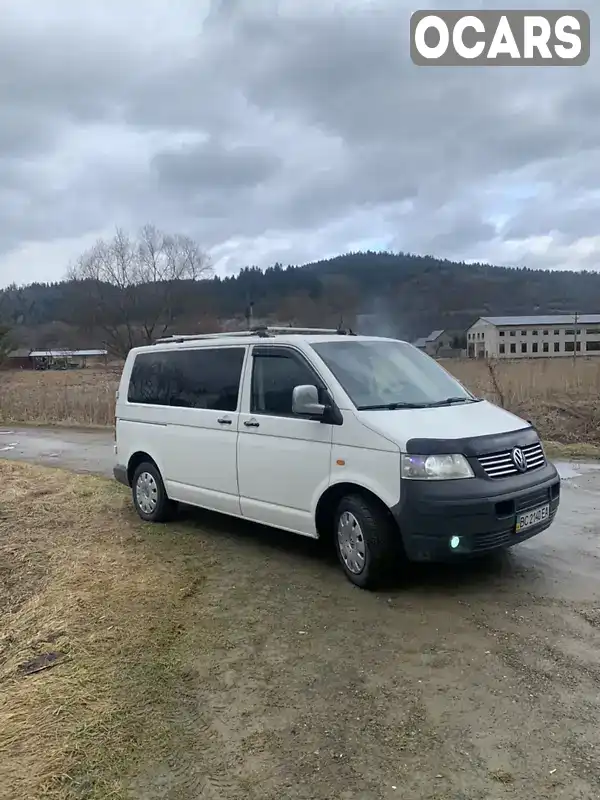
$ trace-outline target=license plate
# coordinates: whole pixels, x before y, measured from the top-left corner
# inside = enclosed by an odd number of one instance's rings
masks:
[[[520,533],[524,530],[542,523],[548,519],[550,515],[550,504],[545,504],[545,505],[517,514],[516,525],[516,533]]]

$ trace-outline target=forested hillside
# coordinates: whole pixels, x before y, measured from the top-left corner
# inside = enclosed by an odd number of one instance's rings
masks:
[[[450,262],[425,256],[379,252],[352,253],[298,267],[244,268],[238,275],[185,282],[171,311],[167,330],[188,331],[213,327],[220,322],[243,318],[249,303],[253,303],[254,318],[311,325],[337,324],[341,316],[348,325],[356,324],[356,315],[371,314],[383,331],[411,339],[435,328],[466,328],[476,317],[487,314],[600,313],[600,275],[596,273],[549,272]],[[11,287],[0,293],[0,320],[11,327],[22,345],[91,345],[103,338],[103,321],[80,280],[49,284],[36,284],[22,288]],[[124,290],[110,286],[104,287],[115,325],[120,313],[134,318],[119,321],[130,326],[143,322],[144,309],[161,289],[156,285],[127,288],[127,305],[123,305]]]

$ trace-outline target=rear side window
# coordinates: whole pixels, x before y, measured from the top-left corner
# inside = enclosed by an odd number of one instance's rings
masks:
[[[244,356],[244,348],[223,348],[203,349],[148,352],[137,355],[133,367],[128,392],[128,402],[132,403],[225,411],[235,411],[237,408],[241,374]]]
[[[279,352],[266,355],[254,355],[253,363],[251,403],[251,413],[273,415],[293,415],[292,404],[293,389],[299,385],[311,384],[318,386],[321,402],[326,392],[325,387],[310,367],[299,357],[292,353]]]

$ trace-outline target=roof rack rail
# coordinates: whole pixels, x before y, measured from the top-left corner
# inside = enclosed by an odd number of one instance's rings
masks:
[[[292,334],[301,335],[356,335],[351,330],[347,330],[340,328],[312,328],[284,327],[256,326],[248,330],[228,332],[184,335],[174,335],[157,339],[154,344],[163,343],[181,343],[187,341],[221,338],[235,338],[255,336],[262,338],[270,338],[271,336]]]
[[[172,343],[197,340],[210,339],[228,337],[242,337],[256,334],[251,331],[241,331],[237,332],[232,332],[212,333],[202,334],[180,335],[173,335],[157,339],[153,344],[162,343]]]

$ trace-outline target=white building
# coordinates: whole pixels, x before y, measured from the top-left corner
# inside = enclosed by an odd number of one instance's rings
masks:
[[[471,358],[496,358],[503,359],[558,357],[571,357],[575,354],[586,356],[600,355],[600,315],[553,315],[549,316],[529,316],[481,317],[467,330],[467,355]]]

